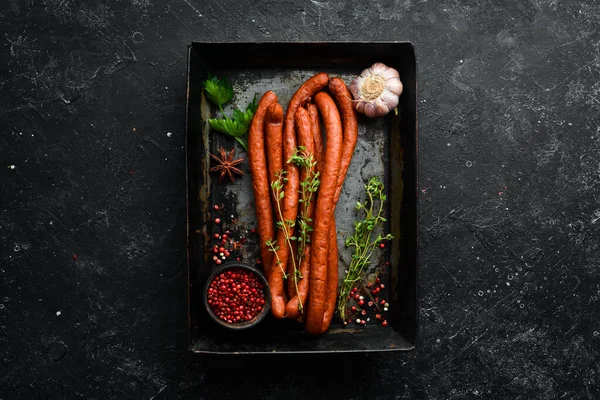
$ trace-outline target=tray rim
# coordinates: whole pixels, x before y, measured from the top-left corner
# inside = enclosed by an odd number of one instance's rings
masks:
[[[341,41],[271,41],[267,40],[255,41],[214,41],[192,40],[187,46],[186,79],[186,102],[184,151],[186,164],[185,173],[186,219],[186,263],[187,285],[187,323],[188,351],[196,354],[215,355],[292,354],[320,354],[343,353],[413,352],[420,344],[422,340],[422,333],[420,327],[419,298],[419,277],[420,273],[419,248],[420,238],[418,224],[420,214],[419,209],[419,118],[418,114],[419,84],[418,76],[419,72],[417,49],[415,43],[407,40],[392,40],[370,41],[355,40]],[[415,148],[414,169],[415,187],[415,217],[416,221],[414,234],[416,247],[415,252],[415,290],[416,312],[415,318],[416,332],[413,343],[408,348],[388,348],[351,350],[353,349],[335,350],[321,350],[311,351],[307,350],[253,351],[228,352],[222,351],[195,350],[192,331],[190,264],[190,229],[189,173],[188,142],[190,103],[191,60],[194,46],[207,44],[214,45],[289,45],[293,46],[312,45],[348,45],[359,44],[366,45],[370,44],[383,45],[406,45],[410,47],[414,55],[415,83],[415,131]]]

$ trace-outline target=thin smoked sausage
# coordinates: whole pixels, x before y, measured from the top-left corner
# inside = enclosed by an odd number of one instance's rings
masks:
[[[265,149],[264,119],[268,106],[277,102],[277,97],[275,93],[271,91],[267,91],[260,100],[256,111],[250,126],[248,136],[248,159],[250,171],[252,175],[252,183],[255,201],[257,225],[260,242],[261,261],[267,274],[270,266],[272,257],[266,244],[266,241],[274,239],[274,224],[273,215],[270,198],[270,187],[267,169],[267,163]]]
[[[311,251],[310,280],[309,284],[310,290],[306,322],[306,329],[309,334],[321,334],[327,301],[330,296],[336,297],[336,292],[327,293],[328,255],[331,223],[335,206],[335,196],[342,155],[342,142],[343,136],[340,115],[332,98],[324,92],[320,92],[315,97],[315,102],[325,122],[326,146],[324,153],[323,165],[320,185],[315,212]]]
[[[343,126],[343,140],[342,157],[335,196],[334,204],[336,205],[339,199],[344,181],[356,146],[358,134],[358,122],[356,112],[351,100],[351,94],[343,80],[339,78],[332,78],[329,82],[329,90],[338,105]],[[335,216],[333,216],[333,222],[330,234],[330,241],[329,243],[330,251],[328,259],[327,294],[326,305],[321,332],[322,334],[328,329],[334,314],[336,305],[338,281],[338,257],[337,236],[335,228]]]
[[[288,272],[289,276],[288,281],[288,291],[290,299],[286,307],[286,317],[292,319],[299,319],[306,308],[306,300],[308,295],[309,287],[310,255],[311,243],[307,242],[299,261],[300,265],[298,266],[301,278],[296,277],[292,268]],[[313,134],[311,123],[308,112],[305,108],[299,107],[296,113],[295,118],[296,128],[298,140],[298,145],[304,147],[303,154],[309,157],[312,155],[314,161],[315,153]],[[308,219],[313,219],[314,206],[316,199],[313,197],[307,206],[306,197],[303,197],[303,202],[300,203],[300,208]],[[300,172],[300,182],[307,182],[307,178],[311,179],[308,173],[316,172],[312,165],[309,170],[305,167],[301,167]],[[306,189],[299,189],[306,194],[306,196],[310,195]],[[307,223],[312,226],[312,222]],[[298,237],[300,240],[300,234],[298,233]]]

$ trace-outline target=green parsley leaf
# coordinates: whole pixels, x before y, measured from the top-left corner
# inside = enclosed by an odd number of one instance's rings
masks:
[[[234,94],[232,86],[226,78],[219,78],[215,76],[211,76],[210,73],[208,77],[203,83],[205,92],[208,99],[220,108],[225,104],[232,100]]]
[[[250,111],[252,114],[253,116],[256,111],[258,107],[258,102],[257,95],[255,94],[251,103],[250,102],[246,108],[246,112]]]
[[[209,124],[211,129],[235,138],[247,152],[247,145],[242,139],[247,133],[251,122],[258,105],[257,100],[257,96],[255,95],[252,102],[246,107],[245,111],[235,108],[232,114],[232,119],[226,116],[222,118],[215,118],[209,119]]]
[[[227,135],[235,137],[239,136],[244,134],[244,126],[239,124],[238,122],[227,117],[222,118],[213,118],[209,120],[210,127],[214,130]]]

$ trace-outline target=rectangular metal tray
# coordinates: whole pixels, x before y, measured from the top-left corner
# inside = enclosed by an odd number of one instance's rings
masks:
[[[208,43],[194,42],[189,47],[188,56],[186,133],[189,311],[190,350],[194,352],[222,354],[352,352],[412,350],[416,345],[418,334],[418,314],[417,161],[418,142],[417,127],[417,70],[414,46],[408,42],[344,43]],[[268,319],[255,328],[238,332],[225,331],[209,319],[202,303],[202,291],[208,276],[215,266],[210,251],[214,218],[218,216],[223,220],[220,228],[230,228],[233,234],[248,239],[239,255],[246,261],[252,262],[258,253],[257,235],[250,232],[255,223],[252,189],[246,163],[243,167],[247,174],[232,184],[218,184],[217,176],[209,173],[211,153],[216,153],[220,146],[231,150],[235,141],[209,130],[207,119],[211,117],[211,107],[203,94],[202,83],[209,73],[228,77],[233,84],[236,95],[232,104],[243,109],[256,93],[260,97],[268,89],[275,91],[284,109],[295,91],[306,78],[319,71],[326,71],[332,76],[340,76],[347,82],[375,62],[382,62],[399,70],[404,89],[397,114],[374,120],[359,116],[359,140],[336,211],[341,278],[351,254],[343,245],[345,237],[351,233],[357,216],[354,211],[355,202],[364,198],[363,184],[372,175],[383,177],[388,195],[386,214],[388,225],[384,229],[395,237],[373,262],[389,261],[384,278],[386,292],[382,297],[389,299],[389,326],[385,328],[374,324],[362,327],[353,324],[343,327],[336,314],[328,332],[320,337],[312,337],[305,333],[302,325],[291,321]],[[225,204],[225,210],[214,213],[213,204]],[[237,145],[236,156],[247,157],[242,149]]]

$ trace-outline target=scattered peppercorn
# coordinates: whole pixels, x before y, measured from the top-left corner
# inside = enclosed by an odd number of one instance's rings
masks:
[[[381,325],[385,327],[389,325],[386,318],[389,304],[383,297],[381,299],[376,295],[387,287],[381,281],[381,277],[377,277],[370,282],[365,282],[364,286],[359,286],[351,288],[346,299],[353,305],[348,304],[348,314],[354,317],[348,320],[341,321],[346,325],[354,321],[357,325],[366,326],[371,317]],[[358,315],[366,319],[358,318],[354,318]]]

